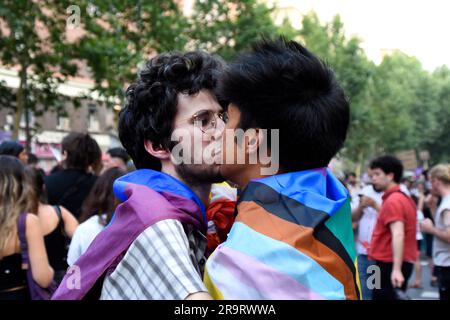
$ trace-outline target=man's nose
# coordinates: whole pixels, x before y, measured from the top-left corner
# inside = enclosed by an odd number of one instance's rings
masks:
[[[221,139],[225,129],[225,122],[221,119],[218,116],[216,127],[214,131],[213,138],[215,140]]]

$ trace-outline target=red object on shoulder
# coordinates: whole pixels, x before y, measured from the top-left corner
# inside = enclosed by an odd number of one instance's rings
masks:
[[[212,203],[207,209],[206,214],[208,222],[207,245],[207,256],[213,252],[218,245],[225,241],[234,221],[234,212],[236,204],[236,201],[222,199]]]

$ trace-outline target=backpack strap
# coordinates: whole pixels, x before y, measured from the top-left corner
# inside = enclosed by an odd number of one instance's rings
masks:
[[[25,213],[21,213],[17,221],[17,226],[20,244],[22,259],[22,263],[28,265],[29,265],[28,246],[27,247],[26,232],[26,223],[27,213],[23,212]]]

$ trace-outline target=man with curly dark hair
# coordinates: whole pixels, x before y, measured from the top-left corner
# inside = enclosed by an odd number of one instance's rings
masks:
[[[207,225],[205,207],[208,202],[212,183],[222,181],[218,165],[213,164],[220,145],[226,116],[215,93],[217,80],[223,69],[223,64],[220,59],[202,52],[176,53],[164,53],[151,59],[139,73],[139,79],[127,89],[125,106],[120,113],[119,134],[122,143],[138,170],[116,180],[114,190],[116,197],[121,201],[110,224],[98,235],[85,254],[74,264],[53,298],[58,299],[80,299],[92,297],[104,299],[205,299],[210,297],[202,281]],[[202,151],[208,149],[213,151],[205,158]]]

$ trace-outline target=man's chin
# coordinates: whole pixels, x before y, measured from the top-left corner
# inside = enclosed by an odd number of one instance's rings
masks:
[[[175,167],[176,171],[181,178],[188,183],[197,185],[202,184],[206,184],[219,183],[225,181],[220,172],[219,165],[210,165],[206,166],[200,165],[180,165]]]
[[[239,183],[236,178],[238,177],[234,174],[231,174],[234,172],[228,169],[230,168],[227,168],[227,165],[221,164],[219,170],[220,168],[220,174],[224,181],[229,181],[237,185],[239,185]]]

